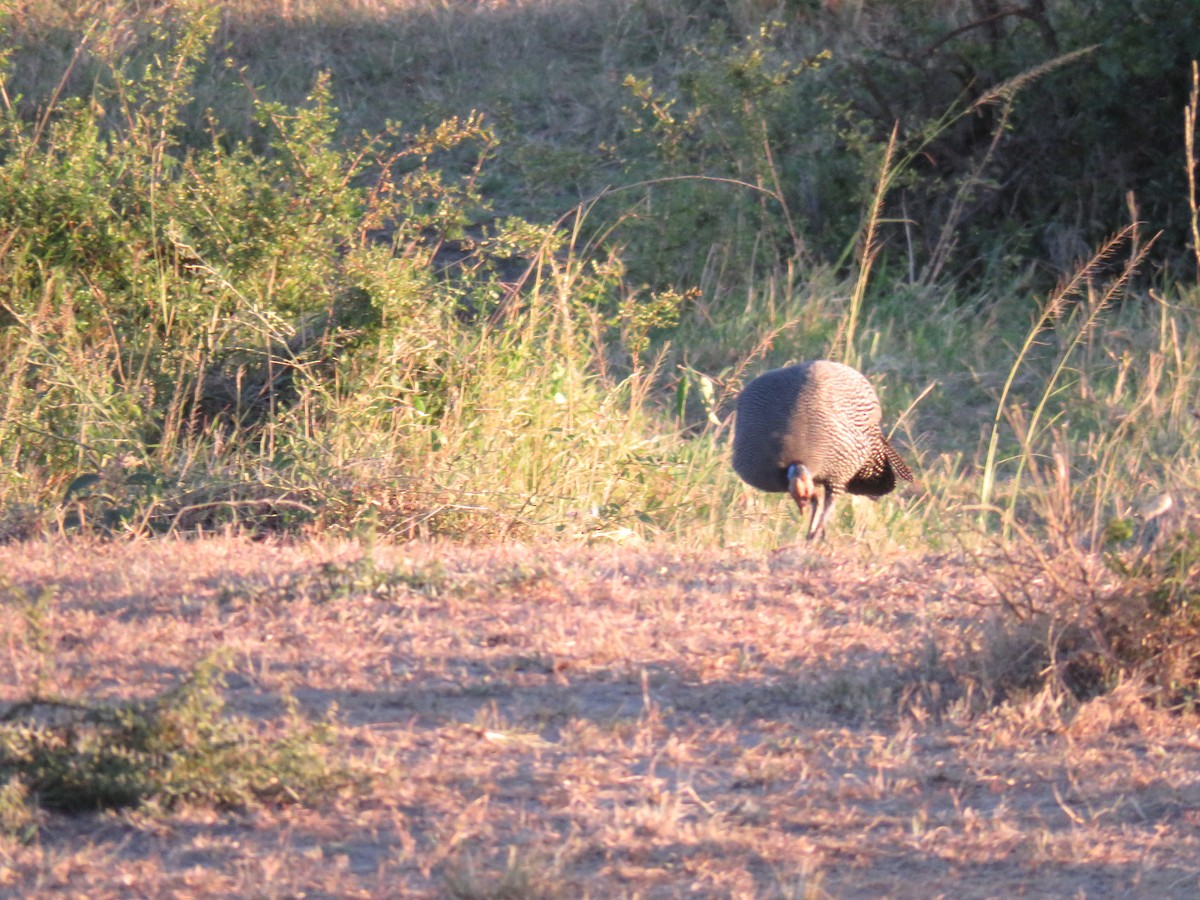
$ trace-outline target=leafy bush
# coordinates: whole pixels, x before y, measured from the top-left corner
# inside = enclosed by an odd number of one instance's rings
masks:
[[[627,76],[624,83],[631,97],[625,109],[634,136],[627,145],[626,173],[645,180],[645,202],[632,213],[626,228],[641,251],[635,257],[640,271],[655,272],[659,281],[692,280],[714,251],[725,255],[720,264],[738,269],[756,264],[769,270],[790,258],[807,262],[838,256],[854,235],[867,183],[864,161],[835,152],[840,145],[838,112],[824,91],[826,83],[820,70],[830,55],[818,48],[808,53],[788,47],[784,26],[776,21],[733,43],[718,28],[691,46],[659,78]]]
[[[913,179],[898,194],[892,209],[909,224],[904,236],[909,252],[936,262],[944,221],[955,223],[954,273],[981,276],[998,263],[1009,266],[1022,256],[1044,257],[1055,274],[1087,257],[1088,248],[1129,221],[1131,198],[1137,214],[1155,230],[1166,229],[1169,239],[1156,250],[1162,259],[1178,262],[1187,223],[1181,135],[1190,61],[1200,56],[1200,8],[1173,0],[1142,3],[1134,15],[1126,4],[1089,0],[999,8],[988,2],[949,4],[933,1],[876,5],[855,31],[860,43],[835,54],[831,69],[850,88],[844,94],[856,118],[879,137],[899,121],[911,147],[920,148]],[[1074,62],[1025,83],[1011,107],[977,102],[992,91],[1073,53]],[[930,136],[929,125],[944,120],[947,109],[972,112]],[[946,186],[970,186],[959,199]]]
[[[262,740],[249,720],[224,717],[220,671],[212,660],[198,666],[180,686],[153,700],[123,707],[32,700],[12,706],[0,722],[0,788],[8,798],[17,792],[49,810],[80,812],[153,803],[166,808],[182,802],[234,807],[255,803],[312,803],[351,780],[350,772],[327,758],[323,748],[332,738],[331,722],[311,724],[293,709],[283,738]],[[22,714],[51,712],[53,721],[20,720]]]
[[[769,265],[798,254],[807,261],[844,266],[854,243],[883,146],[895,125],[899,135],[898,166],[886,209],[888,249],[896,275],[924,284],[959,278],[975,284],[1025,269],[1023,258],[1041,258],[1055,275],[1087,257],[1089,247],[1136,216],[1170,237],[1156,251],[1161,259],[1177,265],[1188,233],[1181,135],[1190,61],[1200,57],[1200,9],[1176,0],[1154,0],[1131,15],[1127,5],[1095,0],[997,7],[995,3],[922,1],[854,7],[791,8],[788,19],[764,25],[742,20],[712,25],[703,37],[663,59],[653,73],[625,78],[634,102],[626,106],[635,136],[647,138],[648,148],[629,141],[627,172],[653,180],[641,216],[671,226],[651,238],[646,270],[678,280],[680,259],[709,260],[711,248]],[[669,183],[669,177],[687,174],[733,179],[752,186],[742,192],[712,181]]]
[[[512,533],[532,526],[581,533],[664,527],[696,484],[669,478],[673,461],[716,452],[711,442],[684,448],[667,441],[674,425],[654,423],[648,397],[658,374],[650,338],[669,328],[695,292],[630,288],[621,259],[552,227],[492,216],[478,185],[495,137],[476,113],[404,134],[397,128],[342,143],[328,77],[318,77],[305,103],[295,109],[252,94],[258,131],[236,140],[209,114],[206,144],[184,125],[190,81],[207,54],[216,18],[202,6],[176,6],[109,63],[90,91],[51,97],[38,116],[8,109],[0,149],[0,270],[4,283],[0,378],[12,386],[0,418],[1,501],[58,505],[53,526],[139,532],[241,523],[256,527],[351,527],[363,520],[393,533]],[[475,167],[448,177],[436,161],[472,148]]]

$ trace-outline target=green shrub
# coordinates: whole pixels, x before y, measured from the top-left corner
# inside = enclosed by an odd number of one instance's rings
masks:
[[[227,134],[211,112],[204,141],[186,123],[190,78],[204,66],[215,20],[209,12],[182,4],[155,27],[139,28],[127,55],[114,51],[91,89],[50,97],[40,117],[9,109],[0,154],[0,233],[13,237],[0,257],[7,321],[0,329],[0,381],[13,386],[0,411],[0,460],[5,464],[0,503],[32,500],[44,510],[43,527],[136,533],[240,524],[255,528],[354,527],[360,520],[397,533],[507,534],[533,527],[583,535],[674,528],[706,464],[681,482],[670,477],[679,460],[718,452],[712,441],[678,447],[671,418],[656,419],[652,393],[662,369],[654,347],[698,292],[633,288],[620,255],[584,240],[585,207],[574,232],[491,215],[479,186],[495,137],[476,113],[405,133],[390,125],[380,135],[343,141],[328,77],[318,77],[305,103],[294,109],[251,92],[257,131],[242,139]],[[476,147],[476,165],[458,176],[445,175],[436,162]]]
[[[315,803],[351,780],[350,772],[328,758],[324,748],[332,739],[332,721],[310,724],[293,707],[283,737],[265,741],[250,720],[224,716],[220,669],[211,661],[200,664],[178,688],[150,701],[122,707],[33,700],[12,706],[0,722],[0,780],[9,794],[19,789],[44,808],[66,812],[83,812],[153,803],[168,808],[180,802],[236,807],[254,803]],[[22,713],[51,712],[51,721],[19,720]]]
[[[210,527],[375,529],[397,534],[513,535],[536,531],[596,538],[671,534],[770,543],[791,532],[784,506],[746,492],[724,462],[729,413],[740,384],[760,367],[823,354],[856,360],[879,377],[889,420],[914,403],[901,428],[937,469],[920,509],[926,536],[979,493],[970,476],[982,464],[993,499],[1024,523],[1045,523],[1019,474],[1053,434],[1076,450],[1108,426],[1102,395],[1124,367],[1097,347],[1061,354],[1089,313],[1084,289],[1039,331],[1013,384],[1005,388],[1008,349],[1026,336],[1037,232],[1077,245],[1085,233],[1036,211],[1060,201],[1062,185],[1027,185],[1006,166],[1039,164],[1051,127],[1030,119],[1031,97],[1077,88],[1103,55],[1146,49],[1136,22],[1113,47],[1073,56],[1091,26],[1113,11],[1077,3],[983,22],[979,4],[875,4],[848,23],[830,5],[792,4],[766,24],[760,7],[668,6],[628,1],[617,23],[577,5],[472,17],[457,7],[392,16],[372,36],[368,11],[326,11],[290,31],[268,14],[258,35],[282,70],[274,79],[250,65],[249,27],[232,8],[222,21],[203,4],[107,5],[91,18],[54,6],[21,19],[0,97],[0,538],[76,528],[113,534]],[[415,125],[388,124],[382,103],[385,35],[444,33],[454,48],[494,26],[494,38],[563,50],[554,21],[581,38],[553,71],[591,81],[548,85],[502,67],[503,47],[480,48],[498,85],[479,95],[490,104],[516,78],[525,92],[487,117],[440,107],[409,86],[391,92]],[[480,78],[461,60],[414,49],[392,75],[460,93]],[[280,35],[300,35],[323,60],[339,26],[364,42],[362,58],[338,58],[330,75],[278,54]],[[597,158],[583,134],[606,142],[593,176],[549,192],[560,163]],[[592,103],[610,120],[573,129],[553,114]],[[996,214],[1009,189],[1028,188],[1046,206]],[[1020,438],[1021,408],[1050,383],[1030,441]],[[624,181],[565,211],[550,206],[620,174]],[[518,176],[539,158],[548,195],[529,196]],[[1128,310],[1138,347],[1163,329]],[[48,81],[37,42],[69,72]],[[1140,65],[1152,74],[1169,68],[1167,49]],[[994,449],[978,436],[990,417],[998,427]],[[378,123],[370,135],[347,123]]]
[[[944,221],[955,222],[953,274],[978,278],[1000,267],[1019,268],[1029,256],[1044,260],[1053,276],[1088,256],[1088,248],[1129,221],[1131,200],[1151,230],[1165,229],[1169,239],[1156,249],[1160,259],[1179,262],[1187,223],[1181,136],[1190,62],[1200,56],[1200,7],[1178,0],[1151,0],[1132,13],[1128,4],[1091,0],[1001,8],[983,1],[953,4],[929,2],[874,4],[853,30],[856,40],[838,45],[829,68],[850,111],[878,139],[898,121],[910,146],[920,147],[913,178],[898,193],[889,209],[908,226],[896,239],[920,263],[936,258]],[[975,107],[980,97],[1064,55],[1088,51],[1075,62],[1025,84],[1009,111],[997,104]],[[952,110],[973,110],[928,140],[927,127]],[[950,189],[960,185],[972,187],[958,202]]]
[[[645,180],[645,199],[631,213],[621,231],[638,250],[633,257],[635,272],[657,284],[694,282],[715,251],[739,275],[756,264],[767,271],[790,258],[807,262],[837,256],[852,237],[864,196],[864,162],[834,153],[839,143],[838,113],[825,95],[820,69],[829,56],[818,47],[807,53],[787,46],[784,25],[775,21],[737,42],[730,42],[719,28],[689,47],[656,77],[627,76],[624,83],[631,98],[625,109],[633,136],[626,146],[628,176]]]

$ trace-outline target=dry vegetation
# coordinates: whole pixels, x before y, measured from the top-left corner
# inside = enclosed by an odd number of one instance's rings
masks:
[[[158,694],[217,649],[229,654],[229,709],[278,730],[290,694],[309,717],[335,716],[334,754],[361,780],[308,805],[253,804],[222,812],[198,805],[69,816],[41,811],[36,839],[0,838],[0,893],[89,896],[261,895],[523,897],[682,896],[1187,896],[1200,889],[1200,745],[1193,718],[1147,708],[1133,683],[1082,704],[1060,690],[1001,691],[994,589],[960,562],[946,557],[870,559],[847,544],[817,552],[698,554],[663,548],[429,544],[367,547],[348,542],[278,543],[216,538],[131,544],[36,543],[0,551],[10,595],[0,611],[2,700],[15,702],[37,676],[46,695],[127,701]],[[40,626],[50,645],[40,653],[15,598],[53,591]],[[1027,651],[1010,635],[1005,653]]]
[[[1038,2],[997,13],[987,0],[851,3],[646,0],[299,0],[20,2],[0,12],[0,896],[898,897],[1195,896],[1200,890],[1200,502],[1197,131],[1200,101],[1200,8],[1167,0]],[[822,355],[867,370],[919,482],[880,502],[841,503],[828,545],[800,548],[788,503],[747,490],[727,465],[733,399],[746,379],[770,366]]]

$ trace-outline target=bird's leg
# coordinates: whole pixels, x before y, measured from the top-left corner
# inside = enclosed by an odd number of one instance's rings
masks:
[[[806,540],[812,542],[819,534],[823,535],[826,501],[825,493],[814,489],[810,501],[812,513]]]
[[[834,505],[836,493],[832,485],[826,484],[822,493],[818,493],[814,490],[812,499],[813,509],[813,517],[807,537],[809,542],[818,536],[823,539],[825,535],[825,525]]]
[[[818,491],[808,467],[801,463],[793,463],[787,468],[788,486],[788,492],[795,502],[803,515],[807,507],[811,506],[811,519],[807,539],[812,540],[818,521],[821,515],[825,497]]]

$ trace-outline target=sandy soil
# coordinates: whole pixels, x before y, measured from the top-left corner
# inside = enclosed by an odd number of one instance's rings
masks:
[[[669,897],[1191,897],[1200,894],[1200,737],[1194,720],[1147,709],[1131,688],[1079,705],[1049,690],[997,699],[988,674],[996,666],[995,599],[987,581],[948,557],[873,559],[861,548],[845,545],[764,555],[651,548],[422,544],[372,547],[327,541],[280,543],[221,538],[124,544],[43,543],[0,547],[0,710],[25,697],[41,666],[52,691],[93,700],[147,697],[174,685],[204,656],[224,647],[233,661],[227,692],[230,709],[278,729],[288,690],[314,718],[336,705],[337,752],[367,780],[313,807],[104,812],[73,817],[46,813],[31,844],[0,835],[0,896],[248,896]],[[20,603],[48,586],[55,592],[46,623],[55,643],[49,662],[34,652]]]

